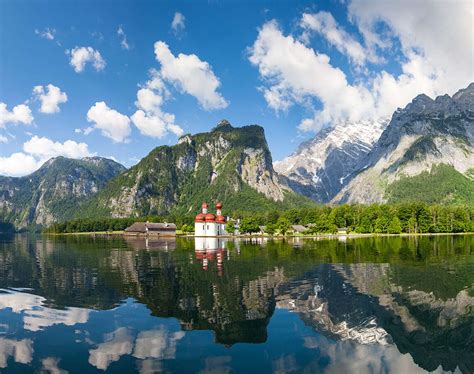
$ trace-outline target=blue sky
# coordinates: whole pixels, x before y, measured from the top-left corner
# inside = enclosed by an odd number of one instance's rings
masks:
[[[453,93],[473,80],[472,10],[468,3],[417,2],[407,11],[408,3],[392,2],[383,7],[366,1],[278,2],[252,1],[99,1],[7,1],[0,2],[0,159],[0,174],[23,175],[34,170],[48,157],[62,154],[72,157],[95,155],[112,157],[129,167],[158,145],[176,143],[178,134],[208,131],[221,119],[227,118],[235,127],[255,123],[264,126],[274,161],[291,154],[301,141],[313,136],[322,128],[341,121],[351,123],[390,115],[397,106],[403,106],[419,93],[424,92],[432,96],[442,93]],[[446,26],[446,15],[459,21]]]

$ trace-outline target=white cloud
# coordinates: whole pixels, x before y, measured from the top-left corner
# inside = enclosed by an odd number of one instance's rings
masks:
[[[381,62],[385,57],[379,54],[396,39],[401,40],[402,56],[393,57],[392,61],[400,61],[400,74],[394,75],[384,71],[372,74],[370,78],[356,73],[351,83],[345,73],[333,63],[328,55],[318,52],[292,35],[285,35],[275,21],[266,22],[259,31],[257,39],[249,50],[249,61],[258,68],[264,84],[262,90],[269,107],[277,111],[286,110],[294,104],[312,107],[315,103],[321,104],[321,109],[314,112],[314,116],[301,120],[300,129],[306,131],[318,131],[322,126],[339,122],[389,117],[397,107],[403,107],[417,95],[423,93],[432,96],[445,93],[451,94],[474,80],[473,50],[472,13],[465,3],[454,6],[437,2],[418,2],[413,6],[354,0],[349,6],[350,16],[364,37],[366,52],[359,42],[339,26],[330,14],[321,12],[314,15],[303,15],[300,25],[323,34],[329,42],[346,55],[357,67],[367,60]],[[381,19],[390,29],[391,40],[376,31]],[[448,21],[453,19],[457,19],[456,26]]]
[[[122,114],[115,110],[108,107],[104,101],[96,102],[95,105],[90,108],[87,114],[87,120],[92,123],[96,129],[100,129],[103,135],[111,139],[115,142],[125,142],[130,134],[131,133],[130,120],[127,116]]]
[[[355,64],[360,66],[364,64],[367,59],[373,59],[373,56],[369,56],[360,43],[340,26],[337,23],[331,13],[323,11],[313,14],[307,13],[303,14],[300,25],[304,30],[317,32],[324,36],[328,42],[336,48],[340,52],[347,55]],[[305,37],[309,37],[307,34]]]
[[[0,135],[0,143],[6,143],[8,142],[8,138],[2,135]]]
[[[269,86],[263,89],[268,105],[275,110],[285,110],[295,103],[302,103],[309,98],[315,97],[319,99],[323,105],[323,110],[317,113],[317,120],[326,123],[332,120],[339,120],[345,117],[357,117],[365,114],[373,109],[372,99],[366,87],[349,85],[343,71],[332,66],[327,55],[317,53],[290,35],[285,37],[275,21],[267,22],[260,30],[258,37],[250,51],[250,62],[258,67],[261,76]]]
[[[118,29],[117,32],[118,37],[119,35],[120,40],[121,48],[125,50],[129,50],[130,49],[130,45],[128,44],[127,37],[121,25]]]
[[[73,158],[81,158],[95,155],[95,153],[90,152],[86,143],[78,143],[72,140],[68,140],[63,143],[53,141],[48,138],[44,137],[33,136],[32,138],[23,144],[23,152],[14,153],[10,156],[6,157],[0,157],[0,175],[17,176],[27,175],[38,169],[44,162],[53,157],[61,156]]]
[[[62,156],[72,158],[82,158],[94,155],[89,151],[87,143],[78,143],[72,140],[68,140],[63,143],[53,141],[48,138],[44,137],[33,136],[30,140],[24,143],[23,148],[24,152],[40,159],[45,160],[58,156]]]
[[[58,112],[60,111],[59,104],[67,102],[68,98],[66,93],[61,91],[60,88],[51,84],[46,85],[47,93],[45,87],[40,85],[34,87],[33,92],[37,99],[41,101],[41,105],[40,112],[49,114]]]
[[[207,110],[220,109],[227,107],[228,103],[217,90],[220,85],[220,81],[215,75],[211,67],[208,62],[200,60],[195,54],[187,55],[180,53],[176,58],[171,52],[167,44],[161,41],[159,41],[154,44],[156,59],[161,65],[160,74],[162,79],[173,84],[178,90],[189,94],[195,97],[203,108]]]
[[[0,102],[0,128],[4,128],[8,123],[15,124],[20,124],[18,123],[27,124],[31,124],[34,118],[33,119],[32,113],[30,109],[27,105],[23,104],[18,105],[13,108],[12,111],[8,111],[6,103]]]
[[[141,110],[137,110],[132,116],[131,118],[134,124],[135,124],[142,134],[153,137],[161,138],[165,136],[167,132],[166,128],[166,124],[163,119],[155,115],[150,115]],[[171,115],[173,120],[175,116]]]
[[[169,94],[166,89],[165,85],[157,71],[152,71],[152,79],[149,80],[144,87],[140,88],[137,93],[137,100],[135,103],[138,109],[131,117],[132,121],[142,134],[153,137],[160,138],[164,137],[169,131],[180,137],[184,132],[181,127],[175,124],[175,118],[174,114],[164,112],[161,107]]]
[[[179,12],[175,12],[172,22],[171,27],[174,33],[177,35],[185,30],[185,18],[183,14]]]
[[[99,51],[94,49],[91,47],[76,47],[70,51],[66,51],[67,54],[70,55],[70,64],[74,69],[76,73],[80,73],[84,70],[86,63],[92,63],[92,64],[96,71],[100,71],[104,69],[106,65],[105,61],[102,57]]]
[[[20,176],[27,175],[35,171],[41,166],[36,158],[30,155],[27,155],[21,152],[17,152],[8,157],[0,157],[0,175],[13,176]]]
[[[427,94],[452,94],[461,88],[465,87],[474,80],[474,68],[473,59],[474,53],[473,10],[471,1],[444,2],[440,1],[414,1],[402,0],[396,3],[392,2],[365,1],[353,0],[348,7],[349,16],[354,21],[365,38],[366,43],[369,47],[387,49],[394,44],[393,40],[401,42],[402,52],[408,61],[404,64],[411,74],[416,74],[415,79],[430,73],[434,75]],[[376,33],[380,28],[381,21],[390,30],[385,34]],[[391,93],[398,95],[404,89]]]
[[[54,28],[46,28],[42,31],[40,31],[37,29],[35,30],[35,34],[39,35],[42,38],[49,40],[53,40],[55,39],[56,31]]]

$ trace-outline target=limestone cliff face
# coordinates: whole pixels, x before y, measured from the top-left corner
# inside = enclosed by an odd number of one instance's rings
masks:
[[[23,228],[30,225],[41,225],[46,226],[52,223],[66,219],[70,219],[81,203],[98,192],[106,183],[111,178],[125,170],[123,166],[111,160],[97,157],[90,157],[79,160],[57,157],[48,161],[38,170],[30,175],[21,178],[5,177],[0,177],[0,221],[13,223],[17,228]]]
[[[161,146],[156,148],[136,165],[110,182],[104,190],[100,192],[91,204],[90,208],[105,216],[110,215],[114,217],[139,216],[154,214],[166,214],[172,211],[182,213],[196,212],[203,200],[211,202],[222,201],[227,209],[253,209],[274,204],[284,204],[287,195],[298,198],[273,169],[271,155],[266,142],[263,128],[254,125],[237,128],[232,127],[228,121],[222,120],[211,132],[182,136],[175,146]],[[85,216],[90,212],[85,210]]]
[[[474,167],[474,82],[465,89],[461,90],[451,97],[447,95],[438,97],[434,100],[425,95],[420,95],[404,108],[395,112],[390,123],[364,161],[365,166],[332,200],[336,203],[368,203],[393,201],[390,186],[397,182],[397,189],[407,186],[412,178],[422,175],[427,178],[431,175],[431,179],[443,183],[446,178],[436,177],[440,172],[439,166],[443,166],[453,178],[459,179],[462,184],[470,184],[473,191],[472,171]],[[415,192],[412,185],[409,192]],[[430,187],[435,189],[439,187],[434,185]]]

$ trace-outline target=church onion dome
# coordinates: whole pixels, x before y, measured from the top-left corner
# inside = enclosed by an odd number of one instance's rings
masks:
[[[208,222],[215,222],[216,217],[215,216],[214,214],[210,213],[209,213],[205,215],[205,221]]]
[[[215,207],[217,208],[215,209],[221,209],[222,207],[222,203],[218,202],[220,203],[217,203]]]
[[[218,215],[216,218],[216,221],[219,223],[224,223],[226,222],[226,218],[222,215]]]
[[[204,214],[201,213],[197,215],[195,219],[195,222],[204,222],[206,217]]]
[[[208,208],[208,204],[205,202],[203,202],[202,207],[203,209],[207,209]]]

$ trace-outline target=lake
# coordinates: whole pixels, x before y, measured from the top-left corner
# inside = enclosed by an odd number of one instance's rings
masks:
[[[0,373],[42,372],[59,373],[125,372],[280,373],[302,372],[313,373],[422,373],[428,371],[474,373],[474,235],[349,238],[330,239],[244,240],[200,239],[150,240],[80,236],[49,237],[17,235],[0,237]]]

